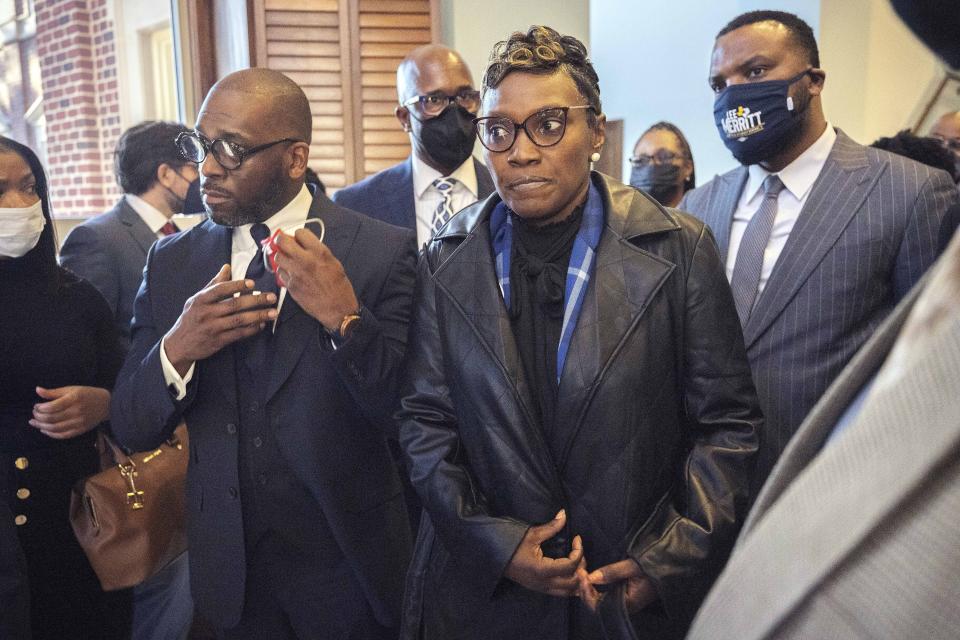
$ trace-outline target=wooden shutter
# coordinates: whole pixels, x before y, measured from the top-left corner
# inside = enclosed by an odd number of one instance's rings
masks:
[[[301,85],[310,101],[313,114],[313,139],[310,164],[329,188],[335,190],[400,161],[409,154],[409,143],[392,114],[396,105],[395,70],[400,61],[414,47],[434,41],[438,31],[438,0],[254,0],[250,18],[254,28],[254,59],[257,65],[281,71]]]
[[[353,67],[360,70],[358,83],[356,74],[354,85],[360,89],[355,105],[362,135],[357,148],[363,160],[358,173],[361,178],[393,165],[406,158],[410,151],[409,139],[399,126],[394,114],[397,103],[396,82],[396,68],[412,48],[432,42],[432,30],[431,2],[427,0],[358,0],[357,40],[359,47],[353,47]]]

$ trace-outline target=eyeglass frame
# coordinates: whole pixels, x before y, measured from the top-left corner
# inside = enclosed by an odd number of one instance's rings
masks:
[[[292,138],[285,138],[255,146],[251,148],[246,148],[236,143],[220,138],[210,140],[195,130],[178,133],[174,141],[180,154],[186,161],[199,166],[205,161],[208,155],[213,155],[214,159],[225,169],[229,171],[240,169],[245,159],[254,154],[281,143],[296,143],[305,141]],[[237,153],[238,158],[236,166],[226,166],[220,158],[218,153],[212,151],[217,143],[221,143],[230,147]],[[198,160],[187,157],[179,141],[188,137],[198,140],[204,156]]]
[[[938,141],[944,148],[956,154],[960,152],[960,138],[950,137],[950,138],[937,135],[932,135],[931,137]]]
[[[408,109],[414,105],[418,105],[421,112],[431,118],[440,116],[452,103],[456,101],[458,105],[474,114],[480,103],[480,92],[473,89],[464,89],[456,94],[451,95],[438,91],[420,95],[416,95],[406,100],[400,102],[400,106]],[[422,100],[432,97],[441,97],[447,100],[446,105],[435,114],[428,113],[423,109]],[[459,102],[460,97],[467,92],[476,98],[476,108],[472,111]]]
[[[639,156],[633,156],[628,159],[632,166],[644,167],[650,164],[670,164],[678,160],[682,161],[686,159],[684,155],[673,152],[667,149],[659,149],[653,154],[642,154]],[[657,156],[664,152],[671,156],[667,161]],[[639,160],[645,157],[650,159],[641,164]]]
[[[530,141],[536,146],[542,148],[548,148],[559,144],[565,135],[569,110],[576,109],[586,109],[593,110],[596,114],[596,108],[592,105],[572,105],[560,107],[547,107],[537,110],[526,117],[521,124],[505,116],[487,116],[474,118],[473,122],[475,131],[482,146],[492,153],[503,153],[509,151],[515,145],[520,130],[522,129]],[[547,111],[560,111],[563,115],[563,131],[557,140],[548,144],[541,144],[535,141],[526,127],[527,122],[532,118]],[[507,121],[514,126],[513,139],[507,148],[499,151],[491,149],[486,145],[480,132],[480,127],[483,121],[496,119]]]

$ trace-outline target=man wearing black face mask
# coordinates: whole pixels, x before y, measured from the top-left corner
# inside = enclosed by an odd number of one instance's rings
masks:
[[[457,211],[489,195],[494,189],[487,169],[472,156],[475,138],[472,122],[479,104],[479,94],[474,88],[471,74],[459,53],[441,45],[427,45],[413,50],[401,63],[397,71],[397,89],[399,101],[395,114],[404,131],[410,135],[412,154],[407,160],[335,193],[332,199],[339,204],[396,225],[416,230],[419,246],[429,241],[440,227]]]
[[[802,420],[854,354],[938,256],[938,235],[944,213],[958,197],[948,173],[856,143],[825,120],[821,100],[825,79],[812,29],[796,15],[775,11],[755,11],[737,17],[718,33],[711,59],[710,83],[716,93],[714,120],[723,141],[742,166],[687,194],[679,206],[711,225],[725,261],[766,422],[754,484],[759,487]]]
[[[124,195],[113,209],[89,220],[74,229],[67,237],[60,252],[61,264],[90,282],[101,292],[109,304],[123,340],[128,346],[134,299],[139,289],[148,251],[156,240],[179,230],[171,218],[176,213],[184,212],[191,188],[197,189],[199,175],[196,167],[181,156],[174,141],[178,134],[189,130],[179,123],[147,121],[130,128],[121,135],[115,151],[115,175]],[[188,557],[185,553],[165,568],[134,589],[133,637],[144,640],[185,637],[191,625],[194,610],[189,589]]]

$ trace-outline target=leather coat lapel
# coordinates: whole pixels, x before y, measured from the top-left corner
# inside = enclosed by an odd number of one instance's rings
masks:
[[[882,173],[882,168],[871,169],[863,149],[838,130],[838,138],[808,198],[749,320],[744,328],[745,342],[748,350],[772,324],[836,242],[850,221],[862,206],[873,185]]]
[[[519,414],[525,418],[523,424],[503,426],[519,433],[514,442],[524,443],[527,449],[524,459],[530,462],[529,471],[538,475],[559,496],[563,495],[556,465],[550,455],[543,429],[534,417],[534,394],[524,370],[507,311],[497,282],[490,239],[489,213],[500,200],[494,193],[483,205],[475,221],[458,247],[437,270],[434,275],[438,290],[450,300],[451,304],[475,335],[482,348],[475,350],[477,360],[472,366],[489,368],[500,372],[514,391],[514,400],[519,406]],[[453,219],[463,225],[469,216],[458,216]],[[458,225],[447,225],[449,229]]]
[[[292,372],[306,347],[320,339],[321,326],[288,293],[285,297],[270,344],[271,355],[270,360],[271,364],[266,396],[267,401],[279,390]],[[350,251],[358,230],[358,223],[355,219],[342,215],[333,203],[323,195],[317,195],[314,200],[307,219],[319,218],[325,222],[324,243],[343,265],[348,274],[352,272]],[[317,233],[316,225],[308,225],[307,228]]]
[[[127,231],[142,249],[145,256],[157,239],[156,235],[147,225],[131,206],[124,198],[117,206],[117,215],[121,222],[125,227]]]
[[[550,442],[558,466],[562,469],[578,432],[582,428],[590,401],[602,383],[603,374],[625,340],[633,333],[649,303],[675,268],[674,264],[641,249],[630,242],[633,238],[676,230],[680,227],[664,214],[662,210],[634,189],[603,180],[597,185],[603,195],[606,223],[579,319],[575,328],[560,381],[555,435]]]

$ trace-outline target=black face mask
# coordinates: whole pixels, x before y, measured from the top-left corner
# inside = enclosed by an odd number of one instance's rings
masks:
[[[660,164],[651,163],[645,166],[633,166],[630,178],[630,185],[648,193],[662,204],[677,192],[681,185],[681,178],[680,167],[672,163]]]
[[[474,148],[475,134],[473,123],[473,114],[459,106],[450,105],[439,116],[425,120],[416,119],[421,123],[419,139],[425,150],[438,165],[453,171],[469,158]]]
[[[189,186],[184,200],[182,213],[188,215],[206,213],[202,199],[200,189],[200,181],[199,178],[191,182]]]

